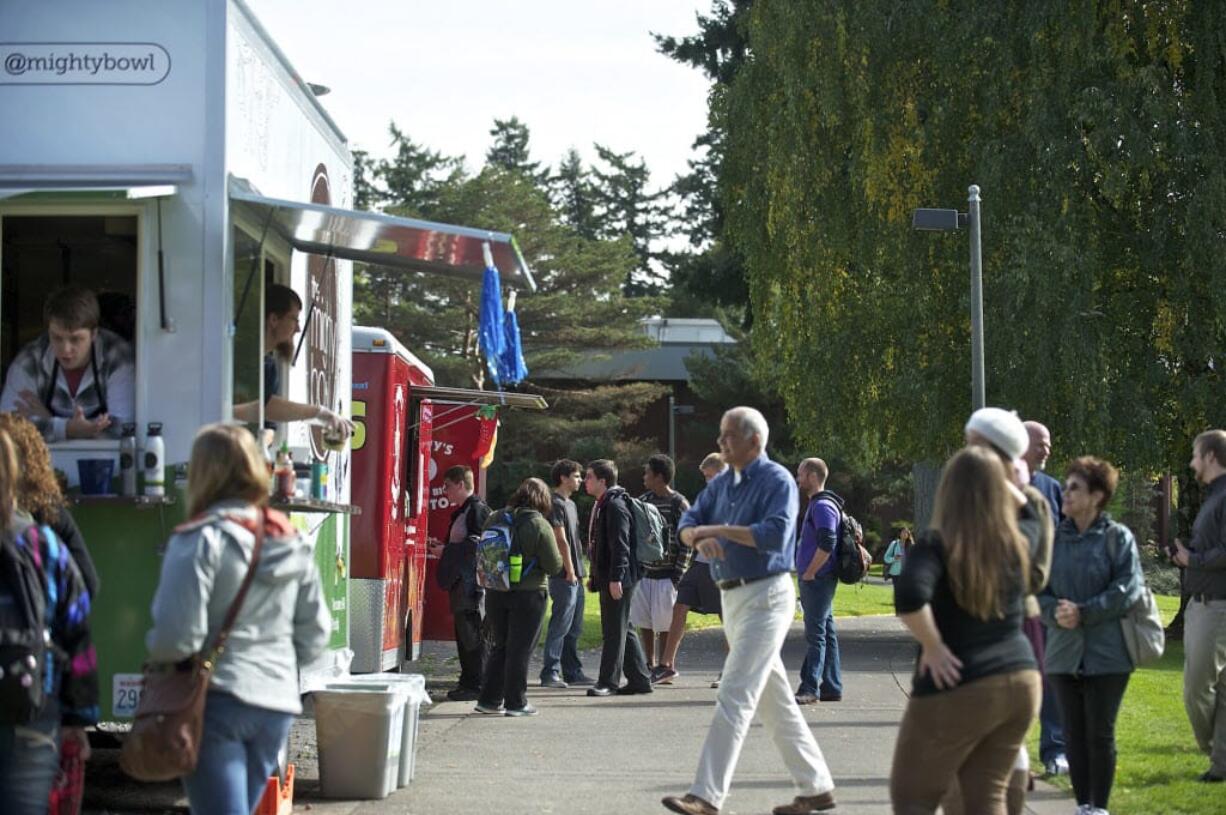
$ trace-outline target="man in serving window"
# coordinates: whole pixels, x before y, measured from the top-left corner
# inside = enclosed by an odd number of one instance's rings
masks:
[[[43,307],[47,331],[20,351],[10,366],[0,399],[0,412],[15,412],[33,421],[48,442],[109,437],[117,438],[123,423],[134,421],[134,356],[132,346],[115,333],[99,327],[100,311],[97,298],[91,290],[69,285],[52,293]]]

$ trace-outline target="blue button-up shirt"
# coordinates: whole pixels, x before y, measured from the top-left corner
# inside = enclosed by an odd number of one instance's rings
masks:
[[[699,495],[694,505],[683,515],[678,527],[678,533],[686,528],[707,525],[745,526],[750,528],[757,548],[720,538],[725,553],[723,559],[712,559],[710,565],[714,581],[761,577],[792,571],[795,554],[795,519],[798,509],[798,490],[792,475],[782,466],[772,461],[763,453],[743,470],[738,481],[735,472],[730,469],[713,479]]]

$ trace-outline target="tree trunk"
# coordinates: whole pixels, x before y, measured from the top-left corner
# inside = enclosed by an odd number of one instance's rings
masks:
[[[935,496],[941,473],[941,466],[938,462],[927,461],[914,463],[912,468],[913,484],[913,514],[914,532],[917,534],[928,528],[935,500]]]

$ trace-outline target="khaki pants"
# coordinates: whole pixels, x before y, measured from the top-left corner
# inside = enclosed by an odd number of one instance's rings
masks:
[[[1038,712],[1041,700],[1041,679],[1037,670],[1022,670],[973,681],[952,690],[910,699],[901,724],[891,772],[890,791],[894,815],[932,815],[953,781],[958,780],[966,811],[980,815],[1006,815],[1006,790],[1019,749],[1029,727]]]
[[[1203,752],[1211,756],[1212,772],[1226,777],[1226,600],[1215,600],[1207,603],[1194,599],[1189,602],[1186,612],[1184,637],[1185,653],[1184,696],[1185,707],[1198,745]]]

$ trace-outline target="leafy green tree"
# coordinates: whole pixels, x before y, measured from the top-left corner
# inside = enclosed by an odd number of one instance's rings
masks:
[[[1123,0],[1069,4],[996,3],[977,6],[974,14],[940,0],[899,4],[890,0],[757,0],[747,12],[747,53],[726,94],[712,101],[728,138],[719,184],[734,244],[745,257],[754,314],[754,358],[774,376],[801,440],[821,441],[856,460],[875,461],[889,455],[938,458],[958,444],[968,407],[969,334],[966,235],[916,235],[907,224],[915,206],[961,206],[971,181],[984,187],[984,264],[988,401],[1046,421],[1062,449],[1093,451],[1131,468],[1159,468],[1182,462],[1196,430],[1226,422],[1220,359],[1226,324],[1226,166],[1223,162],[1226,17],[1222,5]]]
[[[515,233],[539,288],[518,298],[516,307],[527,365],[532,373],[561,369],[587,352],[607,352],[650,345],[638,321],[660,307],[654,298],[625,298],[620,287],[637,262],[629,239],[595,240],[579,236],[552,207],[543,190],[524,173],[490,165],[473,177],[452,176],[430,188],[428,215],[435,220]],[[663,395],[663,388],[648,384],[595,387],[579,384],[569,388],[542,389],[529,379],[519,389],[544,392],[552,408],[543,415],[525,411],[506,411],[490,493],[499,497],[527,473],[540,474],[544,463],[566,454],[584,461],[598,456],[638,456],[640,444],[625,432],[651,403]],[[355,284],[355,319],[387,328],[433,369],[438,384],[484,388],[486,372],[476,342],[479,282],[369,267],[358,274]],[[417,198],[418,189],[396,190],[389,181],[388,196],[398,201]],[[407,173],[398,177],[417,183],[420,176]],[[419,148],[415,155],[438,155]]]

